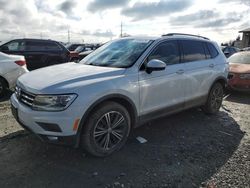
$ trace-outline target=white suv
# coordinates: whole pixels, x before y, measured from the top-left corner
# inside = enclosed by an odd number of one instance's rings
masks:
[[[227,82],[228,64],[224,55],[217,44],[204,37],[182,34],[168,34],[157,38],[125,38],[112,41],[104,45],[86,57],[79,63],[68,63],[45,68],[28,73],[18,79],[16,91],[11,97],[12,109],[13,114],[19,123],[24,127],[37,135],[42,139],[54,143],[61,143],[72,144],[76,147],[80,145],[84,149],[91,154],[97,156],[106,156],[119,149],[124,145],[131,130],[149,120],[184,110],[193,107],[202,107],[206,113],[216,113],[220,108],[223,98],[223,90]]]

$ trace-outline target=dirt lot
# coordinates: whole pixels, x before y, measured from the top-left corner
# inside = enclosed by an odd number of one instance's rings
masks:
[[[80,150],[47,144],[41,142],[34,135],[22,130],[18,124],[14,121],[10,112],[8,97],[0,102],[0,187],[105,187],[214,187],[250,187],[250,96],[237,93],[230,96],[223,102],[223,107],[218,115],[212,116],[208,116],[198,109],[194,109],[190,110],[154,121],[135,130],[130,137],[125,147],[119,152],[107,158],[95,158],[87,155]],[[137,135],[147,139],[147,143],[141,145],[136,139]]]

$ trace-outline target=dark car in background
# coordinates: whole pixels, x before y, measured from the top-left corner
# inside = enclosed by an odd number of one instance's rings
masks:
[[[75,51],[76,49],[77,48],[81,46],[84,47],[86,46],[84,44],[74,43],[69,43],[64,46],[70,51]]]
[[[239,52],[240,51],[241,51],[239,48],[231,46],[221,46],[221,49],[226,57],[228,58],[229,57],[235,53]]]
[[[12,40],[0,46],[0,51],[9,54],[21,55],[25,56],[26,61],[28,70],[33,70],[44,67],[57,64],[68,62],[71,60],[71,53],[59,42],[51,40],[33,39],[15,39],[17,40]]]

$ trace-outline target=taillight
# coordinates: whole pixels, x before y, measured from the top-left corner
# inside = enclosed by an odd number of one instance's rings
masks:
[[[20,66],[22,66],[26,65],[26,61],[24,60],[19,60],[14,62],[16,63],[16,64]]]

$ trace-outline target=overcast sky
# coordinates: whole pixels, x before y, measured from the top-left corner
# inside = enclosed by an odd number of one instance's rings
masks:
[[[29,37],[60,40],[64,42],[68,42],[68,29],[70,32],[70,40],[73,42],[77,41],[94,42],[104,42],[119,37],[121,20],[123,24],[123,32],[132,35],[140,35],[159,36],[164,33],[177,32],[196,34],[203,35],[212,39],[220,43],[231,39],[235,39],[239,35],[238,31],[250,27],[250,0],[210,0],[208,1],[194,0],[99,0],[5,0],[0,0],[0,40],[8,40],[17,38]]]

